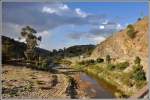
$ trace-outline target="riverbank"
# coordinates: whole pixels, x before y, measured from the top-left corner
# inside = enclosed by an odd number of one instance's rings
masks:
[[[112,71],[111,69],[111,71],[107,69],[106,64],[103,63],[101,64],[90,65],[85,67],[79,68],[81,69],[86,73],[91,75],[97,78],[101,81],[105,81],[108,84],[114,89],[115,89],[114,94],[116,97],[121,98],[127,98],[131,96],[138,91],[144,86],[148,83],[145,81],[139,81],[138,83],[131,79],[130,76],[133,73],[129,72],[120,71],[116,70],[118,71]]]

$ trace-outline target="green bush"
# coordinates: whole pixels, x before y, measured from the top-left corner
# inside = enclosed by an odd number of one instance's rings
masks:
[[[134,25],[128,25],[127,27],[128,31],[127,29],[127,35],[131,38],[133,39],[136,35],[137,32],[135,30],[133,26]]]
[[[104,62],[104,59],[100,58],[98,58],[96,59],[97,63],[101,63]]]
[[[78,63],[81,65],[86,65],[95,64],[95,60],[91,59],[89,60],[84,60]]]
[[[107,69],[112,70],[113,70],[117,67],[113,64],[108,64],[107,67]]]
[[[141,60],[140,57],[137,56],[134,61],[135,64],[140,64]]]
[[[123,70],[129,66],[129,63],[127,62],[122,62],[117,64],[116,65],[117,69]]]
[[[145,71],[144,73],[143,66],[141,65],[137,65],[133,66],[133,79],[137,81],[142,80],[146,80]]]
[[[110,55],[106,55],[106,63],[109,64],[111,60]]]

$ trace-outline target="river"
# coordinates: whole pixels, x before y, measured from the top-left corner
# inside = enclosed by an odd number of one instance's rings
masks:
[[[98,78],[95,77],[91,75],[85,74],[87,73],[80,72],[79,74],[80,82],[79,84],[87,95],[88,96],[91,98],[116,98],[114,94],[117,90],[116,91],[115,87],[113,87],[108,84],[105,84],[107,83],[103,81],[98,79]]]

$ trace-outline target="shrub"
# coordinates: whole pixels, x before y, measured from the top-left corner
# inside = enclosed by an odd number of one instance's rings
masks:
[[[136,35],[137,32],[135,30],[133,26],[134,25],[128,25],[127,27],[128,31],[127,29],[127,35],[131,38],[133,39]]]
[[[145,71],[144,73],[143,66],[141,65],[137,65],[133,66],[133,79],[137,81],[142,80],[146,80]]]
[[[83,61],[79,62],[80,65],[84,65],[86,63],[83,59]]]
[[[108,64],[107,67],[109,70],[113,70],[117,67],[116,66],[112,64]]]
[[[123,70],[129,66],[129,63],[127,62],[124,62],[116,64],[117,68],[121,70]]]
[[[101,63],[104,62],[104,59],[101,58],[97,58],[96,62],[97,60],[97,63]]]
[[[140,57],[137,56],[134,61],[134,63],[139,65],[141,61]]]
[[[106,58],[106,63],[109,64],[111,60],[110,55],[107,55]]]
[[[88,64],[94,64],[96,62],[92,59],[88,60],[85,62]]]

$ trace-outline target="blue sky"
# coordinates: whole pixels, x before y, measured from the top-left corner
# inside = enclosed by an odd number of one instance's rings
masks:
[[[124,3],[118,2],[106,2],[108,3],[102,2],[84,3],[82,2],[59,3],[34,3],[30,2],[26,3],[12,3],[8,2],[3,4],[2,16],[3,20],[3,35],[5,35],[13,38],[17,40],[20,35],[21,28],[26,27],[24,26],[29,25],[34,28],[38,31],[37,35],[41,35],[42,37],[42,41],[40,45],[40,47],[50,50],[55,49],[72,46],[74,45],[87,44],[96,44],[101,42],[114,33],[120,30],[125,28],[126,26],[127,25],[131,23],[135,23],[139,17],[148,16],[148,3],[136,2],[128,2]],[[19,40],[23,42],[23,39]]]

